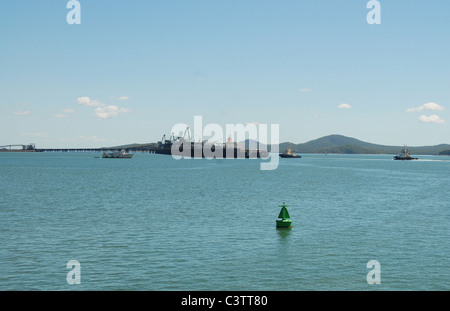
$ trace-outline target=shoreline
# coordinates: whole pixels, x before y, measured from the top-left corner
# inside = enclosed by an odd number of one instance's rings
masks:
[[[115,149],[98,149],[94,150],[84,149],[59,149],[41,150],[37,149],[35,150],[0,150],[0,153],[56,153],[67,153],[71,152],[80,153],[100,153],[109,151]],[[324,156],[341,155],[345,155],[349,156],[354,155],[363,155],[372,156],[376,155],[387,156],[391,156],[394,154],[388,153],[332,153],[324,154],[326,153],[304,152],[298,152],[299,154],[306,155],[320,155]],[[417,154],[417,156],[429,156],[446,157],[450,157],[450,154]],[[130,153],[143,153],[156,154],[148,150],[129,150]],[[278,153],[281,154],[281,152]]]

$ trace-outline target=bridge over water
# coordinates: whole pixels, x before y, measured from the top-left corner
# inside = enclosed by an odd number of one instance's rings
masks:
[[[107,152],[115,152],[123,150],[127,152],[151,152],[153,148],[149,147],[141,147],[119,148],[121,147],[113,148],[36,148],[35,144],[30,144],[26,145],[20,144],[13,144],[9,145],[0,146],[0,151],[17,152],[102,152],[100,153]]]
[[[109,152],[115,152],[119,151],[124,150],[128,153],[129,152],[149,152],[153,150],[150,148],[97,148],[46,148],[44,149],[37,149],[34,151],[39,152],[102,152],[100,153]]]

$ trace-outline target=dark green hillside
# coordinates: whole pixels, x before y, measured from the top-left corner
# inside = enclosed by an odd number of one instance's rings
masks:
[[[367,149],[357,146],[350,145],[346,145],[344,146],[340,146],[331,148],[327,148],[322,152],[320,153],[327,153],[334,154],[332,153],[341,154],[372,154],[377,153],[372,150]]]
[[[304,143],[298,144],[291,144],[292,150],[297,153],[333,153],[356,154],[398,154],[403,147],[402,145],[396,146],[389,146],[369,143],[353,138],[340,135],[330,135]],[[442,145],[417,147],[408,147],[411,151],[412,154],[420,154],[437,155],[442,151],[450,149],[450,145],[440,144]],[[288,147],[289,143],[282,143],[280,146],[280,152],[283,152]]]

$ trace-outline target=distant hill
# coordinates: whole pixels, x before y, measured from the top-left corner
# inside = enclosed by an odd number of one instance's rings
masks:
[[[389,146],[369,143],[353,138],[340,135],[329,135],[304,143],[297,144],[286,142],[279,144],[279,151],[284,152],[288,147],[290,143],[292,151],[299,154],[303,153],[356,154],[398,154],[404,146]],[[412,155],[450,155],[450,144],[441,144],[433,146],[409,147]],[[158,145],[155,143],[148,143],[144,144],[132,144],[113,147],[108,148],[122,148],[130,151],[137,150],[150,150]],[[251,141],[247,140],[246,141],[238,144],[248,147]],[[258,143],[252,144],[253,146],[258,145]]]
[[[298,144],[291,144],[291,149],[297,153],[326,153],[359,154],[398,154],[404,146],[389,146],[369,143],[353,138],[340,135],[330,135],[304,143]],[[450,149],[450,145],[446,144],[440,144],[442,145],[415,147],[408,147],[411,151],[412,154],[422,154],[437,155],[442,151]],[[288,147],[289,143],[288,142],[280,144],[280,151],[282,152]]]

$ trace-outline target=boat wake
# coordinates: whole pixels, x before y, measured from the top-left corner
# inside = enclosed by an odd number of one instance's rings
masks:
[[[450,162],[450,160],[434,159],[420,159],[416,161],[420,162]]]

